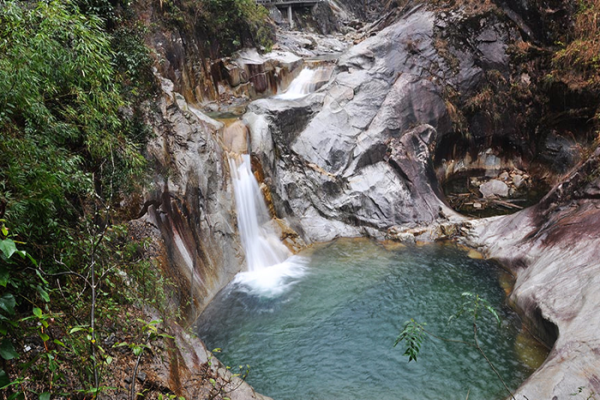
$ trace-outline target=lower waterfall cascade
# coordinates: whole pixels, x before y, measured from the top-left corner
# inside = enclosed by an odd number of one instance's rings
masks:
[[[255,293],[259,293],[267,296],[278,295],[292,284],[294,280],[302,276],[308,261],[303,257],[293,256],[276,234],[261,189],[251,169],[251,157],[247,154],[230,156],[229,161],[235,197],[238,227],[242,244],[244,249],[248,271],[239,273],[234,280],[234,284],[239,284]]]

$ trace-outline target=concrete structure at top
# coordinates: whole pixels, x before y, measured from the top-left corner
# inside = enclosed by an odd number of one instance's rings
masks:
[[[274,6],[278,8],[283,9],[287,8],[288,18],[291,29],[294,27],[292,11],[292,7],[302,7],[311,6],[326,0],[256,0],[257,3],[266,6]]]

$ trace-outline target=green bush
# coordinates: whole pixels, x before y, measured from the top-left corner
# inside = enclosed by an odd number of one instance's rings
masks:
[[[123,322],[118,316],[138,297],[132,287],[124,295],[125,279],[141,260],[127,247],[130,238],[115,216],[114,207],[139,186],[144,178],[145,160],[141,153],[149,133],[137,104],[153,86],[149,52],[142,43],[140,29],[119,17],[119,2],[73,0],[27,1],[7,0],[0,3],[0,237],[0,353],[3,359],[0,372],[0,388],[8,390],[7,397],[22,398],[27,391],[49,399],[48,389],[70,398],[75,393],[97,393],[101,388],[101,375],[112,358],[96,339],[106,327]],[[25,353],[26,341],[33,338],[42,344],[42,351]],[[65,366],[79,365],[71,376],[66,376]]]
[[[144,160],[119,114],[119,108],[127,105],[120,94],[120,84],[113,65],[114,54],[111,48],[111,37],[101,29],[102,21],[93,15],[83,15],[67,1],[38,2],[35,7],[25,7],[18,1],[9,1],[0,7],[0,144],[0,183],[2,187],[0,202],[6,210],[6,218],[29,243],[47,242],[44,238],[54,240],[55,231],[82,215],[86,202],[95,192],[108,199],[134,175],[141,173]]]

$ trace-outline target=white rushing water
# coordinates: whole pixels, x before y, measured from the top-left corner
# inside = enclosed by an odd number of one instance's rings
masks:
[[[289,100],[300,99],[315,91],[318,87],[320,85],[329,80],[331,73],[331,68],[321,67],[315,69],[305,68],[300,73],[291,83],[285,92],[276,96],[277,99]]]
[[[280,294],[293,284],[292,280],[299,278],[303,275],[307,260],[301,257],[291,256],[291,252],[281,242],[271,226],[271,219],[258,183],[251,170],[251,162],[249,154],[229,158],[231,172],[234,189],[239,233],[245,252],[248,271],[237,275],[234,282],[248,288],[252,292],[263,295],[275,296]]]

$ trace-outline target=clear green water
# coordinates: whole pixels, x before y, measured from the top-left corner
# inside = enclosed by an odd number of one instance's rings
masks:
[[[516,387],[533,371],[520,361],[514,343],[520,327],[517,316],[505,306],[505,294],[499,283],[500,270],[489,262],[467,258],[464,252],[452,246],[443,245],[387,250],[379,244],[367,241],[340,240],[314,249],[304,275],[275,298],[250,293],[239,283],[228,286],[215,299],[197,321],[198,334],[210,348],[223,348],[219,358],[227,365],[249,364],[251,368],[248,382],[259,392],[278,400],[335,399],[353,400],[386,399],[461,399],[503,399],[507,395],[500,382],[476,350],[464,345],[426,338],[418,361],[409,363],[401,348],[393,348],[394,341],[405,321],[411,318],[427,323],[428,330],[446,338],[472,341],[472,324],[467,318],[448,324],[448,317],[454,313],[462,301],[460,294],[465,291],[477,293],[492,303],[502,317],[500,328],[487,316],[481,320],[480,343],[511,389]]]

